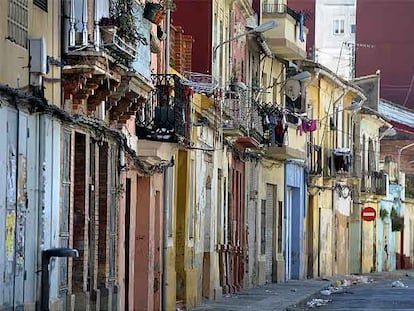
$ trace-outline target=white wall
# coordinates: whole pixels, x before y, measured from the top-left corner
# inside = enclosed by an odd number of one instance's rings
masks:
[[[355,33],[351,33],[351,25],[355,24],[356,8],[355,0],[316,0],[315,21],[315,60],[335,72],[338,70],[338,75],[350,80],[352,74],[353,52],[355,44]],[[344,33],[334,34],[334,20],[343,20],[343,26]]]

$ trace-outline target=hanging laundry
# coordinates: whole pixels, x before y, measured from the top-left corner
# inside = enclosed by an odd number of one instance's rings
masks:
[[[281,114],[277,119],[277,121],[275,127],[275,142],[279,147],[283,146],[284,142],[285,134],[287,130],[287,125],[286,118],[284,114]]]
[[[317,130],[317,120],[315,120],[303,118],[302,121],[302,123],[299,127],[298,125],[297,132],[298,130],[301,136],[302,134],[303,133],[312,132],[316,130]]]
[[[350,172],[352,161],[352,155],[350,149],[346,148],[337,148],[333,150],[334,166],[335,172],[342,172],[342,173],[346,172]]]

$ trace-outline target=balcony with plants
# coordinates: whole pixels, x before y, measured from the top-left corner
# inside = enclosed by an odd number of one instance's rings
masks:
[[[65,99],[71,100],[73,105],[66,108],[75,113],[82,112],[91,115],[95,115],[97,108],[101,107],[105,116],[110,116],[110,122],[123,123],[136,113],[141,103],[147,99],[152,88],[150,70],[150,53],[151,23],[157,22],[163,15],[163,7],[159,5],[152,11],[132,0],[70,0],[65,2],[63,12],[65,16],[63,42],[64,52],[63,59],[64,65],[62,71]],[[155,12],[159,12],[158,20],[153,20]],[[104,107],[101,102],[105,102]]]

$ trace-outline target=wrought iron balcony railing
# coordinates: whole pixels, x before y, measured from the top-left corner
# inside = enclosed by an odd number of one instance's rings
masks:
[[[156,74],[152,76],[152,82],[155,87],[149,100],[141,106],[136,115],[136,122],[137,136],[142,139],[156,140],[158,141],[181,142],[188,143],[191,139],[190,135],[191,123],[191,110],[192,92],[190,87],[182,84],[179,76],[172,74]]]
[[[254,106],[251,93],[247,91],[231,91],[226,94],[226,97],[223,102],[223,129],[236,129],[242,131],[247,135],[261,140],[263,136],[263,128],[261,119],[257,107]]]
[[[322,172],[322,150],[321,146],[316,145],[309,143],[308,144],[308,151],[307,149],[308,157],[308,164],[309,174],[312,175],[320,175]]]
[[[382,172],[378,172],[372,171],[370,172],[365,172],[362,174],[361,183],[361,192],[370,193],[380,195],[386,195],[386,175]]]
[[[288,6],[284,4],[279,4],[264,2],[263,5],[263,13],[270,14],[276,13],[281,14],[285,13],[289,15],[294,18],[297,22],[300,22],[300,14]]]

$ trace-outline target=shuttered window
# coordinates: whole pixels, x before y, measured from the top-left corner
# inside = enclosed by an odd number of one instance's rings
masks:
[[[28,11],[28,7],[27,0],[9,0],[8,21],[8,39],[23,47],[27,47]]]
[[[48,4],[48,0],[34,0],[33,3],[37,6],[43,10],[47,12]]]

